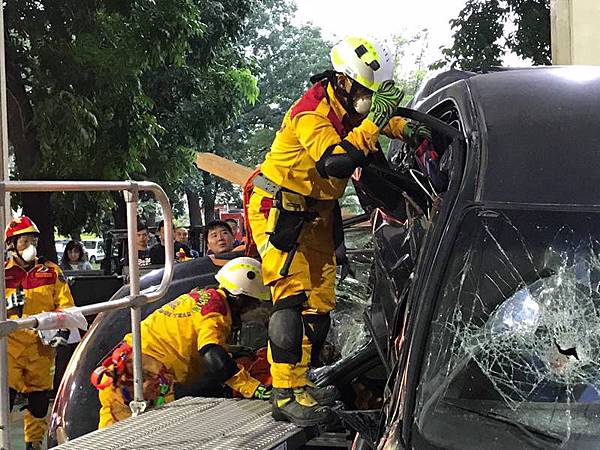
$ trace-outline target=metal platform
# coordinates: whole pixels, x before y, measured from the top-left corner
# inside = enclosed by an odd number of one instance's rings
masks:
[[[154,410],[149,411],[135,418],[129,418],[104,429],[96,431],[53,448],[63,450],[74,449],[131,450],[152,449],[171,450],[220,449],[261,450],[265,449],[290,450],[302,447],[307,440],[303,430],[290,423],[274,421],[270,414],[270,403],[256,400],[240,400],[217,398],[198,398],[186,397]]]

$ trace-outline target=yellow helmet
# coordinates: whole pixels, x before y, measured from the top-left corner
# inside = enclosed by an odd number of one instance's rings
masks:
[[[333,67],[336,72],[343,73],[363,86],[373,91],[377,91],[381,84],[385,81],[393,79],[393,59],[390,50],[382,43],[375,39],[367,39],[359,37],[347,37],[334,46],[331,51],[330,55]]]
[[[242,294],[247,296],[266,301],[270,300],[270,289],[263,284],[261,265],[257,260],[247,257],[240,257],[227,262],[218,272],[215,276],[221,288],[223,288],[234,295],[238,295]]]

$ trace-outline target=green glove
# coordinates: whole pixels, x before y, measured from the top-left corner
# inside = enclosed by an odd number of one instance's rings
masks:
[[[404,91],[396,87],[391,79],[382,83],[380,87],[372,96],[370,112],[369,111],[368,118],[380,129],[384,129],[404,96]]]
[[[422,141],[426,139],[430,141],[431,139],[431,130],[427,127],[423,125],[408,122],[403,129],[402,133],[406,141],[417,147],[419,146]]]
[[[267,401],[271,399],[272,387],[270,386],[264,385],[262,384],[258,386],[253,395],[253,398],[256,399],[263,400],[267,400]]]

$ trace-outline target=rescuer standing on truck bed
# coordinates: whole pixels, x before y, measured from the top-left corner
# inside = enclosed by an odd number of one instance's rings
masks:
[[[150,402],[150,406],[156,406],[173,399],[172,383],[192,383],[200,377],[205,384],[208,379],[217,385],[226,384],[245,398],[270,399],[271,388],[252,377],[248,371],[237,364],[227,351],[232,325],[232,315],[253,307],[260,301],[266,301],[270,299],[269,290],[262,282],[260,263],[254,259],[243,257],[231,260],[221,268],[215,277],[219,284],[218,288],[196,289],[175,299],[154,312],[141,322],[142,357],[145,400]],[[101,407],[99,429],[131,415],[129,404],[133,396],[133,377],[131,357],[132,336],[128,334],[121,343],[92,375],[91,382],[98,388]],[[200,373],[193,373],[196,360],[200,365]]]
[[[312,78],[313,85],[288,111],[259,173],[252,178],[253,190],[246,208],[252,236],[262,259],[264,282],[270,286],[274,304],[269,326],[269,353],[273,383],[273,416],[279,420],[288,420],[304,427],[328,421],[331,405],[338,396],[335,387],[316,388],[309,383],[307,376],[312,346],[322,347],[330,325],[329,313],[335,307],[335,249],[341,242],[341,215],[337,200],[343,195],[348,179],[355,169],[364,164],[369,154],[379,151],[377,140],[381,132],[392,138],[409,139],[429,136],[429,130],[393,115],[403,97],[403,91],[394,85],[392,54],[379,41],[350,36],[334,46],[331,52],[332,69]]]
[[[58,265],[37,256],[36,248],[39,236],[39,229],[26,215],[10,221],[5,234],[5,245],[10,256],[5,266],[7,314],[9,319],[26,317],[43,312],[74,307],[73,297]],[[10,406],[12,410],[17,391],[27,397],[27,409],[24,416],[24,436],[27,449],[41,449],[42,443],[47,427],[46,416],[49,404],[49,396],[53,386],[55,355],[54,347],[67,344],[69,329],[61,330],[45,344],[34,330],[24,329],[8,335],[8,362],[10,397]]]

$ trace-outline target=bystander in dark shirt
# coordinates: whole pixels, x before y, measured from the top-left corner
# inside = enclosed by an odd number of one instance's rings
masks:
[[[158,243],[150,249],[150,256],[151,264],[156,265],[165,265],[165,247],[160,243]],[[190,248],[186,245],[178,242],[174,242],[174,247],[175,257],[177,260],[177,256],[181,249],[183,250],[187,258],[192,258]]]

